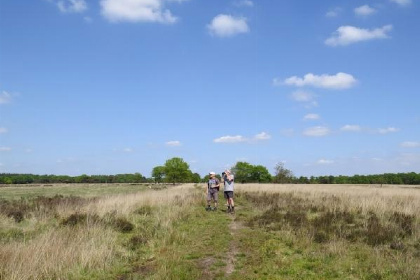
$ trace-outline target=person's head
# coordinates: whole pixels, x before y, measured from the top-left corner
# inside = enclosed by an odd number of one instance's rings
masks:
[[[211,178],[215,177],[215,172],[210,172],[209,175],[210,179]]]
[[[225,169],[225,174],[228,175],[232,174],[231,173],[231,172],[228,168],[226,171]]]

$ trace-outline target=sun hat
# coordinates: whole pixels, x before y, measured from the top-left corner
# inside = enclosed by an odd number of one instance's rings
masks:
[[[215,175],[217,173],[213,172],[210,172],[209,175]]]
[[[232,172],[228,169],[226,169],[225,171],[226,173],[230,173]]]

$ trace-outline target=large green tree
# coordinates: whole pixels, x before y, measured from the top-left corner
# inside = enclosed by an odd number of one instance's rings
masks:
[[[267,169],[267,168],[261,165],[256,165],[256,166],[246,162],[237,162],[232,168],[232,170],[235,175],[235,181],[242,183],[266,183],[271,182],[271,175]]]
[[[192,172],[190,171],[188,163],[187,163],[181,158],[175,157],[166,161],[164,166],[165,172],[165,181],[171,183],[181,183],[188,182],[191,180],[191,176]]]

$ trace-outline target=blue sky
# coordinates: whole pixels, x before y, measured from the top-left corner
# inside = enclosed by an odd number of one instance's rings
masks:
[[[194,172],[204,175],[210,171],[220,172],[240,161],[264,165],[273,173],[276,163],[282,162],[298,176],[372,174],[388,172],[420,172],[420,17],[420,3],[415,0],[380,0],[376,1],[238,0],[227,1],[183,0],[37,0],[28,1],[0,0],[0,172],[68,175],[134,173],[150,176],[152,168],[175,156],[183,158]]]

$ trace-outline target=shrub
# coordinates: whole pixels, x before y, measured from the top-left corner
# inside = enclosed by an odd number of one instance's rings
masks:
[[[120,218],[116,218],[113,222],[113,225],[115,229],[119,231],[124,233],[132,231],[134,229],[134,225],[125,218],[119,217]]]
[[[61,225],[68,226],[74,226],[78,224],[83,223],[85,222],[87,218],[87,214],[75,213],[73,214],[72,214],[68,217],[64,219],[61,221]]]

